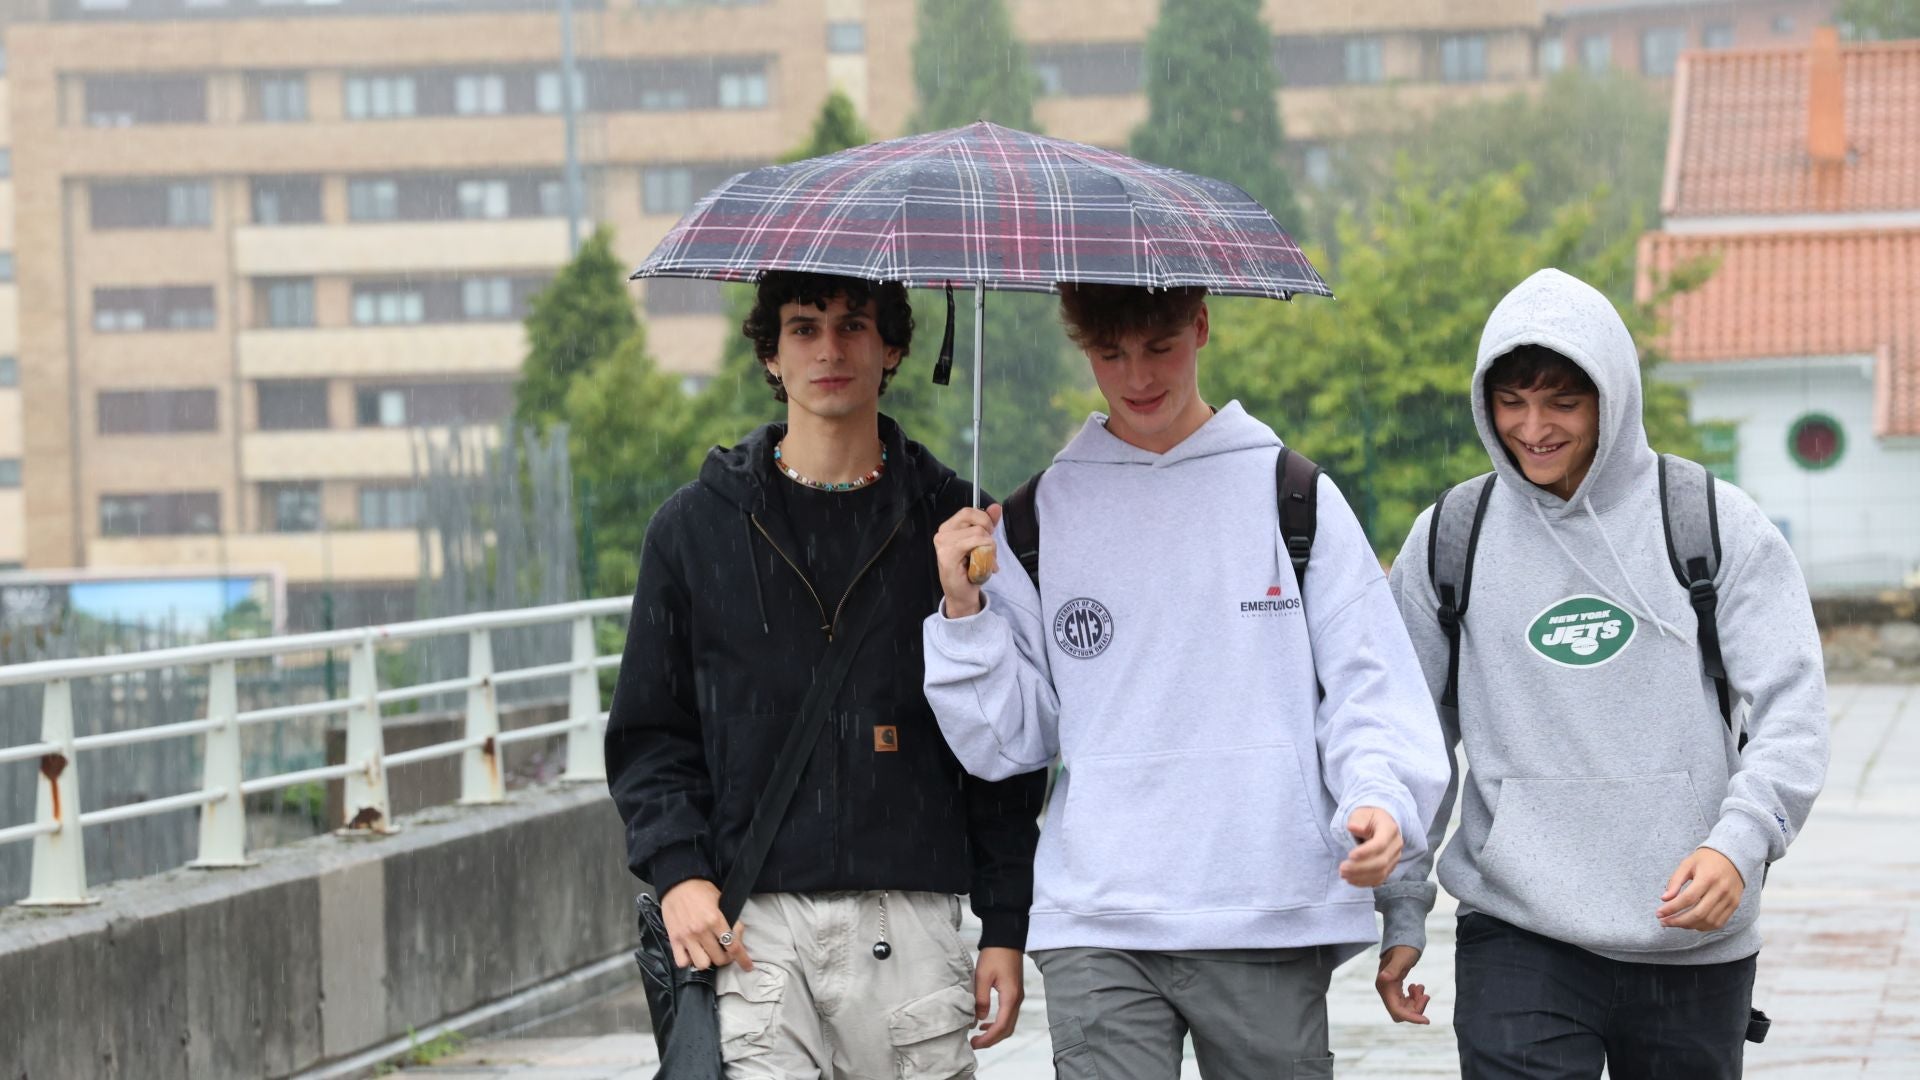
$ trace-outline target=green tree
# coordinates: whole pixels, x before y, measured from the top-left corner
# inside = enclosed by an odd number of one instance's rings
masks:
[[[1835,14],[1836,21],[1849,28],[1852,37],[1864,40],[1890,40],[1920,37],[1920,0],[1842,0]]]
[[[534,297],[525,323],[530,346],[516,391],[516,423],[543,428],[560,416],[572,384],[607,359],[640,330],[627,283],[628,269],[614,252],[611,231],[603,226],[585,243],[549,286]]]
[[[1278,162],[1285,142],[1276,101],[1278,81],[1272,60],[1271,33],[1260,21],[1260,0],[1162,0],[1160,16],[1146,43],[1148,118],[1132,135],[1129,150],[1135,157],[1234,183],[1259,200],[1290,231],[1299,231],[1304,224],[1289,178]]]
[[[694,411],[682,389],[679,377],[660,371],[648,354],[644,332],[635,331],[599,365],[577,377],[567,391],[559,418],[567,424],[573,473],[582,490],[592,491],[591,530],[597,565],[596,581],[585,583],[590,595],[619,595],[633,589],[645,530],[655,510],[672,492],[696,476],[698,458],[688,451]]]
[[[815,120],[810,139],[781,158],[781,163],[790,163],[833,153],[872,141],[871,135],[862,121],[852,100],[841,90],[836,88],[828,96]]]
[[[1015,36],[1004,0],[919,0],[913,60],[918,105],[908,124],[916,132],[943,130],[986,120],[1015,129],[1034,131],[1033,101],[1039,83],[1031,68],[1022,44]]]
[[[1557,266],[1589,282],[1615,279],[1632,268],[1633,244],[1625,240],[1583,257],[1595,221],[1591,204],[1565,207],[1545,229],[1529,229],[1524,171],[1435,191],[1410,177],[1364,222],[1348,214],[1337,226],[1345,257],[1331,283],[1339,301],[1300,298],[1292,304],[1219,304],[1214,340],[1202,358],[1202,379],[1212,401],[1237,398],[1337,479],[1382,554],[1393,553],[1418,514],[1443,487],[1487,470],[1487,457],[1472,422],[1468,394],[1480,334],[1494,305],[1504,294],[1540,267]],[[1698,454],[1683,395],[1677,388],[1648,379],[1646,396],[1649,436],[1660,449]],[[1643,349],[1656,329],[1655,314],[1672,292],[1698,283],[1692,272],[1677,276],[1652,303],[1617,305]],[[1643,373],[1658,361],[1643,351]]]

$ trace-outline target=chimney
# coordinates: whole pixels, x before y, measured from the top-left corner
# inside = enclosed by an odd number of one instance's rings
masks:
[[[1831,166],[1844,164],[1847,154],[1845,119],[1844,76],[1837,29],[1823,25],[1815,30],[1808,54],[1809,79],[1807,149],[1811,161],[1817,166]]]

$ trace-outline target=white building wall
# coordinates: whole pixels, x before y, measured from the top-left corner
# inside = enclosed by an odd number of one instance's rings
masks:
[[[1784,529],[1815,592],[1853,590],[1898,585],[1920,574],[1920,439],[1878,439],[1873,433],[1873,357],[1778,360],[1666,366],[1660,376],[1690,386],[1695,421],[1730,421],[1738,424],[1737,482]],[[1839,462],[1826,470],[1807,470],[1795,461],[1787,441],[1795,421],[1810,413],[1822,413],[1838,422],[1846,440]]]

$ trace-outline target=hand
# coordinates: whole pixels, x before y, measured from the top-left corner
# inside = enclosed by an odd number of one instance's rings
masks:
[[[968,555],[976,548],[993,543],[993,532],[1001,518],[1001,507],[995,505],[984,509],[962,509],[941,526],[934,538],[941,585],[944,593],[947,618],[963,618],[981,611],[980,587],[968,580]]]
[[[704,970],[737,962],[743,971],[753,971],[753,965],[744,944],[744,927],[740,923],[732,927],[732,945],[723,946],[718,938],[729,929],[719,908],[720,892],[711,882],[703,879],[688,879],[670,889],[661,899],[662,916],[667,928],[676,965]]]
[[[1023,983],[1023,954],[1018,949],[990,947],[980,950],[975,979],[976,999],[976,1016],[982,1034],[971,1039],[973,1049],[982,1050],[997,1044],[1013,1033],[1024,998]],[[987,1022],[991,1009],[991,995],[997,991],[999,1000],[997,1012],[991,1022]]]
[[[1392,815],[1378,808],[1361,807],[1352,814],[1347,825],[1348,830],[1359,842],[1339,867],[1340,877],[1350,885],[1366,888],[1383,884],[1398,862],[1404,846],[1400,830]]]
[[[1430,1020],[1425,1016],[1425,1009],[1431,1000],[1423,985],[1417,983],[1403,988],[1402,984],[1422,953],[1410,946],[1400,945],[1387,949],[1381,954],[1376,987],[1391,1018],[1397,1023],[1430,1024]]]
[[[1663,926],[1709,932],[1723,928],[1738,908],[1744,893],[1744,882],[1738,870],[1730,860],[1713,848],[1700,847],[1684,859],[1671,877],[1660,899],[1665,903],[1655,912]]]

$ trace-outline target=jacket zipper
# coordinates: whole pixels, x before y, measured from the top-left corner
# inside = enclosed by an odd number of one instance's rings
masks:
[[[829,618],[824,604],[815,587],[798,565],[779,545],[754,515],[749,514],[750,520],[755,528],[795,573],[806,587],[814,600],[823,620],[821,628],[829,641],[833,639],[838,620],[853,589],[887,549],[905,522],[905,514],[896,523],[886,540],[855,576]]]

